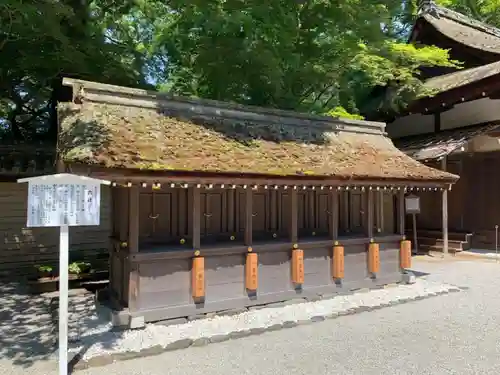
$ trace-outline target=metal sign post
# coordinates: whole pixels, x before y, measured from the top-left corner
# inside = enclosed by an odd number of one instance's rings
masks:
[[[20,179],[18,183],[28,183],[27,227],[60,227],[60,239],[59,248],[60,252],[59,263],[59,375],[68,375],[68,290],[69,236],[69,226],[88,226],[100,224],[100,185],[110,185],[110,182],[71,174],[57,174],[37,177]]]
[[[407,213],[412,215],[413,223],[413,235],[414,249],[414,253],[417,254],[419,249],[418,244],[417,234],[416,215],[420,213],[420,198],[415,195],[409,195],[405,197],[405,209]]]

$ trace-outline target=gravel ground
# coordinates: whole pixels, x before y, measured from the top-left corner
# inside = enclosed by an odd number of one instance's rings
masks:
[[[334,316],[361,307],[368,308],[394,304],[399,301],[421,297],[433,296],[451,291],[461,291],[453,285],[425,280],[418,280],[415,284],[394,287],[366,292],[359,292],[351,295],[337,296],[335,298],[274,308],[266,308],[247,312],[233,316],[218,316],[208,319],[197,320],[183,324],[170,326],[149,325],[143,330],[103,333],[110,325],[103,322],[102,326],[97,325],[91,329],[85,330],[79,343],[78,351],[85,350],[83,359],[88,360],[94,357],[110,354],[130,352],[136,352],[157,346],[165,347],[170,344],[182,340],[188,339],[193,340],[226,337],[233,332],[248,331],[252,329],[261,329],[290,322],[304,322]],[[99,321],[95,319],[85,318],[90,321]]]
[[[108,366],[80,371],[76,374],[89,375],[106,374],[111,375],[218,374],[311,374],[494,374],[500,373],[500,297],[500,263],[477,259],[464,261],[456,257],[445,261],[426,258],[415,262],[415,270],[431,273],[425,278],[431,282],[444,283],[470,287],[466,291],[436,297],[317,323],[216,344],[167,353],[156,356],[114,363]],[[33,374],[39,375],[53,373],[53,367],[49,372],[47,362],[41,361],[31,368],[12,367],[11,361],[0,360],[0,373],[8,375]]]

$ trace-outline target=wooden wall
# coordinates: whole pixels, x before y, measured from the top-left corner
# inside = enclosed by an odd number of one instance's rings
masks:
[[[304,246],[304,282],[299,289],[291,281],[291,249],[286,245],[264,245],[254,246],[254,252],[258,254],[258,288],[253,294],[245,289],[245,249],[231,253],[219,254],[209,251],[201,253],[204,257],[205,299],[203,304],[195,304],[192,295],[191,275],[192,269],[192,255],[168,253],[158,254],[149,254],[136,262],[139,272],[138,293],[134,313],[143,315],[146,321],[155,321],[208,312],[274,302],[304,296],[341,293],[358,288],[371,287],[400,281],[401,275],[399,265],[399,240],[393,236],[380,242],[380,271],[376,278],[371,278],[368,271],[366,239],[345,241],[345,277],[341,285],[336,284],[332,276],[332,246],[326,241],[318,241]]]
[[[472,247],[483,248],[493,248],[495,244],[495,225],[500,225],[500,152],[491,152],[489,153],[480,153],[457,155],[450,157],[447,163],[447,170],[460,176],[459,180],[448,194],[448,217],[450,231],[474,233]],[[436,229],[441,230],[442,224],[441,210],[442,204],[442,194],[438,192],[420,192],[422,213],[418,217],[417,221],[419,229]]]
[[[139,201],[139,224],[140,242],[142,250],[148,250],[148,246],[157,244],[179,246],[182,241],[186,248],[191,248],[192,214],[190,196],[187,189],[172,188],[164,188],[160,190],[141,189]],[[245,192],[241,189],[213,189],[201,191],[201,246],[219,243],[242,242],[244,238],[245,206]],[[260,189],[253,191],[252,204],[252,230],[254,242],[289,239],[290,203],[289,190]],[[298,191],[298,230],[299,238],[329,238],[331,222],[329,218],[333,210],[329,189]],[[338,193],[339,217],[339,236],[367,235],[367,194],[359,191]],[[391,191],[374,192],[374,235],[388,235],[397,233],[395,215],[396,211],[395,196]],[[116,223],[126,219],[126,196],[117,203],[116,216]],[[128,195],[127,188],[120,188],[120,194]],[[125,240],[126,234],[115,237]]]
[[[27,184],[7,183],[0,183],[0,234],[1,238],[0,249],[0,277],[25,276],[35,273],[35,265],[50,265],[58,267],[58,228],[26,228],[27,196]],[[88,227],[70,228],[70,258],[77,259],[84,258],[91,259],[100,254],[107,253],[110,232],[109,187],[102,187],[101,223],[100,227]]]

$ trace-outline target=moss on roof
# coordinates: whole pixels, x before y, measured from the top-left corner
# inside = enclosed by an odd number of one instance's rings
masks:
[[[329,176],[339,178],[354,178],[455,181],[458,177],[424,166],[396,149],[388,138],[382,135],[323,130],[315,127],[294,126],[279,124],[247,123],[224,119],[183,120],[167,116],[154,110],[145,108],[88,102],[79,105],[66,103],[58,106],[61,125],[60,148],[65,162],[77,162],[114,168],[142,169],[172,171],[243,173],[289,176]]]

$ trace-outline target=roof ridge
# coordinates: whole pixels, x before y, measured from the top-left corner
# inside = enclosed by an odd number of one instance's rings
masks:
[[[445,7],[439,6],[432,0],[421,0],[419,7],[417,15],[420,17],[425,15],[429,15],[438,18],[443,17],[470,27],[497,37],[500,38],[500,29],[496,27],[480,21],[458,12]]]
[[[141,107],[160,110],[165,113],[186,115],[190,117],[206,117],[232,119],[237,119],[243,121],[274,122],[289,126],[300,126],[328,128],[334,131],[340,131],[369,134],[385,135],[385,123],[369,121],[345,119],[305,113],[231,103],[205,99],[179,97],[166,93],[80,80],[65,78],[62,84],[73,87],[73,95],[76,102],[80,100],[94,102],[100,102],[110,104]]]

